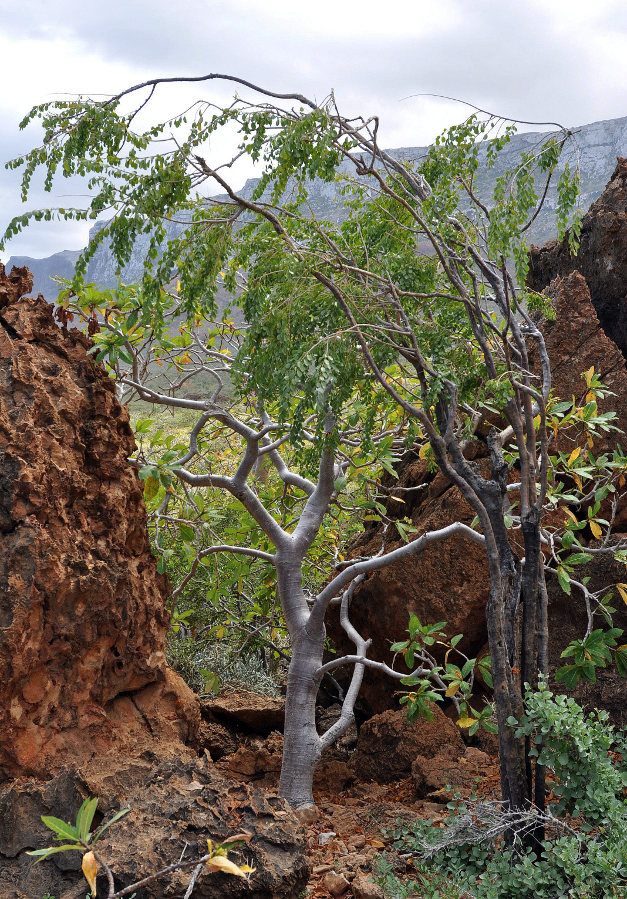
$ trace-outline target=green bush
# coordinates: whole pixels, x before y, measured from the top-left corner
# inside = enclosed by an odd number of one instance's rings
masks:
[[[531,740],[531,752],[552,774],[553,797],[545,814],[534,809],[516,815],[504,811],[498,803],[483,802],[455,803],[444,826],[437,829],[422,821],[392,832],[396,850],[414,855],[420,867],[419,887],[414,885],[416,895],[424,895],[425,864],[433,874],[434,896],[457,896],[472,899],[565,899],[569,897],[592,899],[623,899],[627,894],[627,807],[623,793],[627,785],[627,739],[609,724],[607,712],[595,711],[588,715],[573,699],[553,695],[544,683],[537,691],[526,693],[526,713],[522,721],[509,723]],[[517,836],[540,825],[545,828],[545,838],[537,851],[523,850]],[[389,873],[381,881],[390,897],[412,895],[395,887]],[[513,845],[505,845],[504,833],[514,833]],[[443,876],[451,886],[450,894],[440,884]]]
[[[279,683],[264,667],[261,658],[257,655],[240,655],[227,643],[204,644],[191,637],[180,637],[174,634],[169,637],[167,649],[167,660],[171,667],[180,674],[190,687],[199,694],[215,692],[224,688],[247,690],[269,696],[277,696],[279,692]]]

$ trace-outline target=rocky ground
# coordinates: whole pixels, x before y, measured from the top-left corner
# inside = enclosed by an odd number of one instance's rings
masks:
[[[495,738],[488,734],[472,738],[473,745],[466,745],[457,726],[438,708],[434,708],[434,720],[409,724],[401,709],[390,709],[370,719],[358,733],[354,728],[326,755],[316,773],[314,795],[318,810],[302,812],[301,819],[306,833],[305,852],[311,870],[305,894],[318,899],[341,896],[347,899],[383,899],[384,894],[373,880],[377,856],[385,852],[397,875],[411,879],[413,863],[393,852],[391,833],[399,821],[407,824],[421,817],[439,826],[446,814],[446,805],[457,794],[467,798],[473,791],[488,797],[498,796],[499,772]],[[203,702],[201,732],[206,751],[215,757],[215,768],[230,779],[255,784],[272,796],[278,785],[282,746],[282,701],[241,691]],[[339,714],[339,705],[319,709],[318,728],[327,728]],[[268,724],[279,728],[267,733]]]

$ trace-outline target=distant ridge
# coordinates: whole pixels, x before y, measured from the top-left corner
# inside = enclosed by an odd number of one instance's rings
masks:
[[[6,269],[8,273],[12,266],[18,267],[27,266],[34,277],[33,295],[40,293],[49,300],[56,299],[60,288],[52,279],[56,277],[69,278],[73,277],[76,262],[80,254],[80,250],[64,250],[44,258],[36,258],[28,256],[10,256],[6,264]]]
[[[581,205],[584,212],[600,196],[616,165],[616,156],[627,156],[627,116],[621,118],[596,122],[573,129],[575,142],[569,156],[561,162],[579,163],[582,180],[581,187]],[[42,292],[48,300],[55,301],[58,291],[52,280],[53,276],[72,277],[79,252],[66,250],[42,259],[14,255],[6,262],[7,272],[13,266],[27,265],[33,273],[35,280],[34,292]],[[500,156],[495,168],[480,167],[477,180],[478,193],[485,199],[490,197],[496,177],[515,164],[517,157],[544,137],[547,133],[528,132],[517,134]],[[341,202],[336,185],[314,181],[310,183],[309,204],[316,215],[336,221],[343,219]],[[118,278],[115,261],[106,243],[99,247],[88,266],[87,279],[102,287],[117,286]],[[549,191],[543,211],[536,219],[530,232],[530,240],[539,245],[556,236],[552,215],[556,201],[554,184],[553,191]],[[119,275],[124,283],[134,283],[141,278],[149,240],[148,235],[141,235],[135,245],[130,261]],[[418,162],[428,151],[428,147],[405,147],[388,151],[396,158]],[[258,179],[250,179],[244,186],[243,195],[250,195]],[[168,230],[171,237],[181,230],[181,225],[170,225]],[[103,223],[97,223],[90,232],[90,236],[101,227]]]

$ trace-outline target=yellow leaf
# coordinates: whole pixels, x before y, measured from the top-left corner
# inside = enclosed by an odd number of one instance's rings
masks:
[[[98,871],[98,865],[93,852],[89,851],[82,857],[82,870],[91,889],[92,896],[96,896],[96,878]]]
[[[586,396],[585,401],[587,403],[591,402],[595,400],[595,395],[593,392],[589,391]]]
[[[181,284],[180,280],[177,280],[176,289],[177,293],[180,293],[181,289]]]
[[[626,481],[625,476],[621,475],[619,476],[618,483],[619,487],[621,487],[625,486]]]
[[[217,855],[206,862],[209,869],[246,878],[247,873],[252,873],[255,869],[251,868],[247,865],[240,867],[225,856]]]
[[[571,510],[567,508],[563,508],[563,510],[568,517],[576,524],[578,524],[578,521],[576,517]]]
[[[419,451],[419,458],[424,459],[426,458],[430,445],[429,443],[424,443],[421,447]]]
[[[584,377],[586,382],[587,387],[589,388],[594,374],[594,366],[595,365],[591,366],[589,370],[584,373]]]
[[[596,539],[600,539],[602,535],[602,530],[599,524],[595,520],[590,520],[589,524],[591,530],[593,534]]]
[[[616,587],[623,601],[627,604],[627,584],[617,583]]]
[[[385,848],[386,844],[380,841],[375,839],[370,839],[372,840],[367,840],[368,845],[369,845],[375,848]]]
[[[460,682],[454,682],[450,684],[445,693],[445,697],[450,697],[454,695],[459,690],[460,686]]]
[[[472,718],[468,717],[462,717],[457,720],[456,724],[461,728],[468,728],[475,723],[477,719]]]
[[[581,453],[581,447],[577,447],[571,454],[569,457],[567,464],[569,466],[578,458]]]
[[[582,482],[580,477],[577,473],[573,473],[573,477],[577,486],[581,491],[582,488]]]

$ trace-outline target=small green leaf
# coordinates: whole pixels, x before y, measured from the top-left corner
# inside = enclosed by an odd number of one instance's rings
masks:
[[[75,840],[79,840],[79,835],[76,827],[53,816],[42,816],[41,818],[42,822],[60,838]]]
[[[66,844],[56,847],[51,847],[44,849],[29,851],[26,854],[30,856],[37,857],[37,863],[43,860],[49,856],[57,853],[75,850],[80,851],[84,851],[82,846],[79,844]]]

